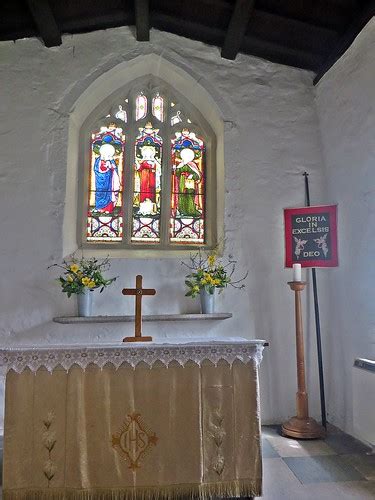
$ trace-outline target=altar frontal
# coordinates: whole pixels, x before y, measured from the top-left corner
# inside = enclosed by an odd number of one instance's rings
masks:
[[[261,473],[258,370],[263,344],[256,341],[149,345],[124,344],[120,346],[56,348],[0,351],[1,363],[7,371],[6,387],[3,500],[44,499],[155,499],[248,497],[261,495]]]

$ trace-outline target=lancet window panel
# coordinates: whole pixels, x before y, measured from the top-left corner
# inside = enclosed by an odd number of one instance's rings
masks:
[[[171,154],[172,160],[171,212],[171,217],[170,234],[172,242],[187,244],[187,242],[194,244],[199,243],[204,243],[205,194],[204,152],[205,152],[204,142],[188,129],[183,129],[182,132],[176,132],[172,144]]]
[[[90,136],[90,155],[86,154],[85,179],[83,183],[86,191],[84,207],[82,248],[139,248],[170,249],[193,248],[198,246],[213,247],[215,243],[211,226],[215,224],[215,200],[207,188],[209,183],[215,184],[214,155],[211,146],[215,139],[210,128],[197,110],[171,89],[149,85],[142,87],[138,86],[116,95],[106,108],[103,102],[92,121]]]
[[[122,241],[123,235],[123,198],[124,176],[124,157],[125,135],[121,128],[109,127],[102,127],[99,132],[92,134],[91,143],[91,161],[89,167],[89,195],[87,219],[87,240],[95,242]]]
[[[145,242],[151,241],[156,242],[160,241],[160,220],[162,165],[162,137],[158,134],[159,130],[153,128],[150,122],[145,127],[139,129],[140,134],[136,137],[135,146],[134,179],[133,204],[133,220],[132,241]]]

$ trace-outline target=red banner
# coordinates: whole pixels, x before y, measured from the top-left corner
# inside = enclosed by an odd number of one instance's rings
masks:
[[[284,209],[285,235],[285,267],[292,267],[293,263],[300,263],[302,267],[334,267],[338,266],[337,242],[337,205],[331,206],[320,206]]]

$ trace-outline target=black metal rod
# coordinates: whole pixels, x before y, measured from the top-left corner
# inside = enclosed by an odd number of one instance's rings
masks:
[[[322,354],[321,337],[320,321],[319,306],[317,286],[316,273],[316,269],[312,267],[313,292],[314,298],[315,320],[316,329],[317,349],[319,376],[320,391],[321,413],[322,424],[325,429],[327,427],[325,398],[324,377]],[[310,197],[309,188],[308,173],[304,171],[305,183],[306,206],[310,206]]]

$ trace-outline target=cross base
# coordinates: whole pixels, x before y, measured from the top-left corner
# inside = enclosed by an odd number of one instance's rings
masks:
[[[149,342],[153,340],[151,336],[135,336],[133,337],[125,337],[123,340],[123,342]]]

